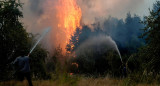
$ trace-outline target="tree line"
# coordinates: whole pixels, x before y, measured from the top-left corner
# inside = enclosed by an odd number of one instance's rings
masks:
[[[36,79],[48,79],[52,76],[48,73],[59,73],[63,71],[70,73],[72,72],[77,74],[94,75],[100,75],[104,76],[108,74],[113,77],[121,77],[121,72],[122,64],[116,51],[111,50],[102,54],[101,53],[97,53],[93,51],[92,53],[87,53],[84,59],[84,55],[81,55],[76,58],[70,54],[75,52],[81,44],[90,38],[97,36],[101,34],[109,36],[116,42],[119,49],[122,55],[123,61],[127,68],[128,72],[130,76],[135,75],[151,76],[158,77],[160,69],[158,65],[159,65],[160,61],[159,57],[160,47],[160,17],[160,1],[157,1],[153,6],[153,10],[150,10],[150,15],[145,17],[142,19],[136,15],[132,16],[129,12],[125,19],[119,19],[112,17],[107,18],[101,26],[99,22],[92,25],[94,29],[93,31],[89,26],[85,25],[82,26],[82,29],[77,28],[75,33],[72,36],[70,41],[66,47],[67,54],[62,54],[62,50],[60,46],[56,48],[53,55],[49,59],[45,59],[50,56],[49,55],[48,51],[44,49],[41,45],[38,45],[32,54],[30,55],[31,59],[31,70],[32,76]],[[13,75],[12,67],[11,63],[13,62],[15,58],[19,56],[21,52],[26,51],[26,56],[30,49],[34,45],[36,40],[34,34],[26,32],[26,28],[24,28],[23,23],[19,20],[24,17],[21,9],[23,4],[16,0],[4,0],[0,2],[0,54],[1,52],[0,61],[0,81],[12,79],[11,78]],[[94,50],[97,49],[93,47]],[[69,59],[65,58],[69,57]],[[78,63],[78,68],[77,66]]]
[[[92,37],[97,36],[100,34],[102,34],[110,36],[115,40],[122,55],[124,62],[127,67],[128,71],[128,73],[132,74],[141,72],[140,73],[139,75],[149,76],[155,76],[159,75],[159,60],[160,62],[159,55],[159,43],[160,45],[159,36],[160,38],[159,33],[160,28],[159,30],[160,21],[159,23],[160,13],[160,1],[157,1],[153,6],[153,10],[149,10],[150,14],[142,19],[138,16],[136,15],[132,16],[129,12],[127,15],[125,19],[118,19],[110,16],[110,17],[106,19],[102,25],[99,24],[101,23],[96,23],[92,25],[92,28],[88,27],[90,26],[84,25],[83,24],[82,29],[77,28],[76,32],[75,32],[67,46],[66,49],[69,52],[74,53],[81,44]],[[118,63],[115,57],[116,53],[112,51],[102,55],[95,55],[98,53],[89,53],[93,56],[88,55],[88,57],[83,58],[83,55],[82,57],[74,58],[71,59],[71,62],[77,62],[81,68],[79,68],[80,73],[85,73],[94,74],[94,72],[90,70],[95,69],[99,68],[100,67],[96,67],[96,62],[100,61],[99,63],[104,71],[99,72],[101,75],[101,72],[106,73],[104,72],[111,73],[110,75],[117,75],[121,74],[119,72],[115,72],[116,69],[121,68],[121,65],[119,65],[120,59]],[[101,61],[97,59],[95,58],[101,58]],[[118,67],[114,66],[112,65],[118,65]],[[90,60],[86,59],[88,58],[92,59]],[[115,58],[113,59],[108,59],[110,58]],[[104,65],[103,61],[105,61]],[[118,70],[116,71],[120,71],[122,70]],[[109,63],[112,62],[111,64]],[[94,71],[97,73],[95,70]]]

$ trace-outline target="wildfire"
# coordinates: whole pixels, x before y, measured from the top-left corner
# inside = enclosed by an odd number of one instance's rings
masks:
[[[58,5],[56,8],[57,10],[58,26],[58,28],[62,30],[65,34],[63,34],[65,37],[64,43],[66,44],[62,45],[62,48],[66,46],[67,42],[68,44],[71,37],[76,30],[77,27],[80,27],[80,22],[82,14],[81,9],[78,5],[77,6],[76,0],[59,0]]]

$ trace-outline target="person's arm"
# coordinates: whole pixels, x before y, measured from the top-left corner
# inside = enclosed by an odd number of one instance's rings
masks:
[[[17,57],[12,64],[14,65],[13,68],[13,69],[17,71],[19,67],[18,65],[19,65],[18,61],[19,63],[19,57]]]
[[[13,64],[16,64],[18,62],[18,58],[20,57],[18,57],[14,60]]]
[[[27,56],[28,58],[30,54],[28,54]]]

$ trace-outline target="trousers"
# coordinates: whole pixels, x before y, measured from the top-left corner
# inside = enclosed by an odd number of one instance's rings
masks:
[[[29,86],[33,86],[31,79],[30,72],[22,73],[24,72],[18,72],[17,74],[18,78],[17,76],[18,80],[23,81],[25,77],[27,79]]]

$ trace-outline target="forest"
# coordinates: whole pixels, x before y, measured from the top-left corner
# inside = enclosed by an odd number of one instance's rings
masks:
[[[31,77],[34,86],[96,86],[100,86],[104,85],[109,86],[152,86],[159,85],[160,75],[160,52],[160,1],[158,1],[153,5],[153,9],[149,9],[150,14],[142,18],[137,15],[132,15],[128,12],[125,19],[120,19],[110,16],[102,23],[101,22],[97,22],[91,25],[91,26],[83,24],[81,28],[77,27],[76,31],[74,33],[66,46],[66,53],[64,54],[62,50],[61,45],[55,48],[52,54],[45,48],[43,47],[41,43],[37,45],[33,52],[29,55],[30,61]],[[20,20],[23,18],[22,7],[23,9],[23,4],[16,0],[2,0],[0,3],[0,54],[0,86],[24,86],[24,84],[27,84],[26,81],[22,82],[17,82],[15,72],[13,61],[25,51],[25,55],[28,55],[29,51],[34,45],[37,41],[37,34],[30,33],[26,31],[25,24]],[[126,69],[124,72],[124,67]]]

